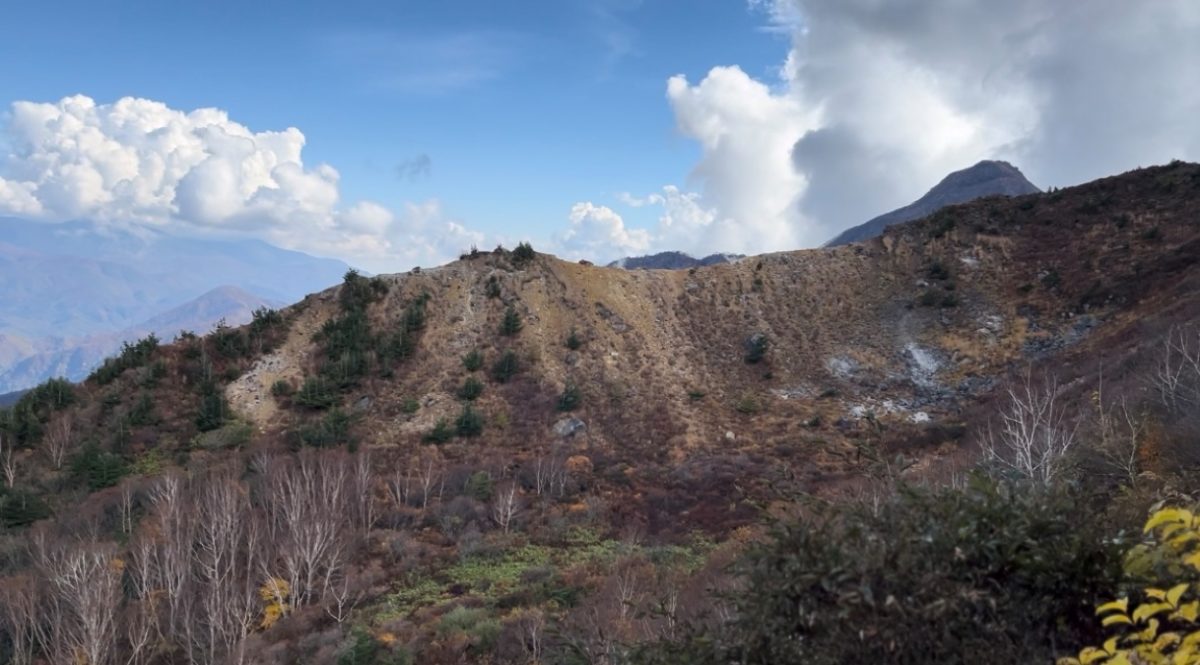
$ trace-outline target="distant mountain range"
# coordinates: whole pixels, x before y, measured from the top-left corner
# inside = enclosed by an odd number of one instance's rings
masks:
[[[655,254],[637,257],[627,257],[609,263],[608,267],[622,268],[631,270],[638,269],[684,269],[732,262],[745,257],[735,254],[714,254],[698,259],[682,252],[674,251],[666,251]]]
[[[947,205],[965,203],[982,197],[995,195],[1014,196],[1036,193],[1042,191],[1027,180],[1017,167],[1003,161],[985,160],[965,169],[951,173],[918,200],[908,205],[876,217],[864,223],[846,230],[828,242],[825,246],[837,246],[861,241],[881,235],[886,227],[924,217]]]
[[[0,217],[0,349],[0,393],[27,388],[56,375],[79,380],[123,342],[151,333],[170,339],[182,329],[206,332],[223,317],[231,324],[245,323],[256,306],[288,304],[338,282],[349,267],[343,262],[281,249],[258,240],[190,238],[149,230],[134,231],[101,227],[84,221],[55,224]]]

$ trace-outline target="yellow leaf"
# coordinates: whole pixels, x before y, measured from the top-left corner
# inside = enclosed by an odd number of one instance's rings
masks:
[[[1166,601],[1174,608],[1178,607],[1181,598],[1188,588],[1188,583],[1181,583],[1171,588],[1166,594]]]
[[[1133,623],[1128,616],[1121,614],[1113,614],[1104,618],[1102,621],[1102,626],[1109,626],[1117,623],[1131,625]]]
[[[1169,632],[1160,635],[1152,645],[1153,650],[1161,653],[1169,647],[1175,646],[1181,642],[1179,633]]]
[[[1156,588],[1145,588],[1145,594],[1149,597],[1161,601],[1165,600],[1166,596],[1166,591]]]
[[[1191,541],[1200,540],[1200,534],[1192,530],[1185,530],[1180,534],[1168,539],[1164,537],[1169,546],[1176,549],[1183,549],[1186,544]]]
[[[1132,617],[1135,622],[1141,623],[1158,614],[1173,609],[1171,605],[1162,601],[1161,603],[1149,603],[1143,604],[1136,608],[1132,614]]]
[[[1173,620],[1183,620],[1192,623],[1196,622],[1198,616],[1200,616],[1200,601],[1193,601],[1185,603],[1178,607],[1178,610],[1169,617]]]
[[[1089,665],[1108,658],[1110,654],[1100,649],[1093,647],[1087,647],[1080,652],[1078,662],[1082,665]]]
[[[1200,570],[1200,551],[1196,551],[1182,559],[1183,563],[1192,567],[1195,569]]]
[[[1060,658],[1056,661],[1056,665],[1082,665],[1080,660],[1076,658],[1064,657]]]
[[[1118,639],[1117,637],[1112,637],[1104,642],[1103,648],[1107,654],[1113,654],[1116,652]]]
[[[1098,615],[1111,611],[1119,611],[1125,614],[1128,610],[1129,599],[1127,597],[1117,600],[1108,602],[1098,606],[1095,612]]]
[[[1128,639],[1133,642],[1146,643],[1156,639],[1159,625],[1158,619],[1151,619],[1148,623],[1148,627],[1144,630],[1137,633],[1129,634]]]
[[[1144,532],[1149,532],[1161,525],[1169,523],[1183,523],[1188,526],[1192,523],[1193,517],[1191,511],[1179,508],[1164,508],[1154,513],[1147,521],[1144,528]]]

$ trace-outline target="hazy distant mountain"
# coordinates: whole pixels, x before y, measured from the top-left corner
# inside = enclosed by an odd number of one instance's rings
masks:
[[[682,252],[674,251],[666,251],[655,254],[637,257],[628,257],[609,263],[607,267],[617,267],[631,270],[636,269],[683,269],[732,262],[743,257],[743,255],[729,254],[714,254],[698,259]]]
[[[151,230],[106,229],[83,221],[55,224],[0,217],[0,363],[0,391],[26,388],[53,376],[81,377],[125,340],[152,332],[170,338],[181,329],[207,330],[223,316],[232,323],[247,321],[253,308],[267,303],[287,304],[338,283],[349,266],[342,262],[278,248],[258,240],[186,238]]]
[[[880,235],[886,227],[924,217],[947,205],[963,203],[979,198],[993,195],[1016,196],[1040,192],[1038,188],[1027,180],[1018,168],[1006,162],[985,160],[969,168],[951,173],[917,201],[901,208],[879,216],[863,224],[847,229],[825,245],[830,246],[842,245],[860,241]]]
[[[254,310],[261,307],[278,307],[284,303],[265,300],[235,287],[225,286],[214,289],[191,301],[121,331],[100,333],[77,338],[46,338],[31,340],[0,335],[0,358],[18,356],[14,348],[25,353],[0,367],[0,393],[24,389],[55,377],[65,377],[72,380],[83,379],[106,358],[119,350],[123,342],[137,340],[152,333],[167,343],[181,331],[186,330],[202,334],[208,332],[221,320],[234,327],[250,321]]]
[[[224,240],[177,237],[158,232],[100,231],[93,225],[82,222],[51,224],[0,217],[0,321],[0,333],[35,338],[46,336],[69,337],[121,330],[194,299],[218,286],[231,285],[270,301],[292,302],[338,282],[348,267],[345,263],[281,249],[253,239]]]

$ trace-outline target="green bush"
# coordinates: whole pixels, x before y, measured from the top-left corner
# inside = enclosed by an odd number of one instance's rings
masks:
[[[110,383],[121,375],[125,370],[145,365],[158,347],[159,341],[155,335],[151,334],[133,344],[127,342],[123,343],[121,351],[116,357],[106,359],[103,364],[90,375],[88,380],[103,385]]]
[[[363,627],[355,627],[345,645],[338,656],[337,665],[378,665],[379,644]]]
[[[253,433],[252,427],[248,423],[234,421],[216,429],[198,434],[192,441],[192,447],[210,450],[221,450],[241,447],[249,443]]]
[[[387,284],[379,277],[365,278],[356,269],[351,269],[344,274],[342,287],[339,294],[339,301],[344,311],[349,312],[360,310],[365,310],[368,305],[381,298],[388,290]]]
[[[511,379],[519,370],[519,361],[516,353],[512,350],[508,350],[494,363],[491,374],[494,380],[500,383],[505,383]]]
[[[527,242],[520,242],[512,252],[512,258],[514,263],[519,266],[522,266],[533,260],[537,256],[531,245]]]
[[[298,405],[309,409],[320,410],[331,408],[340,401],[340,397],[323,377],[318,376],[306,378],[300,389],[295,395],[293,402]]]
[[[128,414],[128,419],[129,425],[136,427],[155,424],[160,420],[156,414],[154,402],[152,396],[149,392],[143,392]]]
[[[71,475],[76,481],[81,482],[92,491],[116,485],[127,472],[127,468],[123,459],[119,456],[101,449],[93,443],[85,446],[76,453],[71,462],[70,467]]]
[[[280,379],[273,382],[271,389],[271,394],[276,397],[287,397],[292,395],[294,391],[292,385],[288,380]]]
[[[455,428],[456,434],[460,437],[473,437],[478,436],[482,433],[484,425],[484,419],[482,415],[476,411],[468,404],[463,409],[457,418],[455,424]]]
[[[402,412],[408,415],[414,415],[420,408],[420,402],[414,398],[410,397],[403,400],[401,407]]]
[[[468,478],[464,486],[463,493],[468,496],[480,501],[485,502],[491,499],[494,491],[494,483],[490,475],[484,471],[477,471]]]
[[[422,440],[431,443],[439,444],[448,442],[454,438],[454,433],[445,417],[437,420],[433,429],[426,433]]]
[[[475,349],[466,354],[462,358],[462,363],[464,368],[469,372],[474,372],[480,369],[483,365],[484,359],[483,355],[479,350]]]
[[[580,404],[582,400],[582,395],[579,389],[573,384],[568,384],[560,395],[557,404],[558,411],[567,412],[575,410]]]
[[[299,430],[299,437],[302,445],[317,447],[329,447],[344,443],[353,443],[348,436],[352,420],[351,416],[343,410],[335,408],[328,412],[322,419]]]
[[[498,279],[496,275],[491,275],[486,282],[485,287],[485,292],[488,298],[493,299],[501,298],[501,287]]]
[[[223,393],[219,386],[211,382],[207,382],[201,386],[201,396],[199,409],[194,421],[197,428],[202,433],[220,428],[227,420],[229,413],[228,406]]]
[[[582,345],[582,341],[579,337],[575,329],[572,329],[567,338],[565,344],[569,350],[578,350]]]
[[[468,377],[458,391],[458,397],[463,400],[468,401],[473,401],[480,397],[484,389],[484,383],[473,377]]]
[[[523,324],[520,315],[513,305],[509,305],[506,309],[504,313],[500,329],[500,333],[505,336],[514,336],[520,332],[523,327]]]
[[[39,520],[50,516],[51,512],[46,503],[37,495],[27,491],[18,489],[11,489],[6,491],[0,490],[0,525],[8,529],[13,529],[27,526]]]
[[[1104,515],[1089,508],[1097,499],[1069,488],[1019,489],[976,477],[965,490],[906,488],[876,507],[839,504],[822,506],[808,521],[777,525],[768,541],[754,545],[736,569],[745,587],[731,599],[734,619],[715,626],[693,625],[679,640],[668,640],[639,651],[634,663],[759,663],[831,665],[845,663],[1050,663],[1058,655],[1098,638],[1092,610],[1120,580],[1124,544]]]

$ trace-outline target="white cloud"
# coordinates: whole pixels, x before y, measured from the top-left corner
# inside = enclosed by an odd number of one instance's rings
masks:
[[[843,229],[913,200],[948,173],[989,157],[1013,161],[1041,186],[1070,184],[1173,158],[1200,159],[1200,39],[1200,4],[1187,0],[1135,3],[1113,0],[1078,3],[1024,0],[1008,3],[974,0],[951,3],[863,0],[747,0],[768,22],[767,31],[790,35],[791,47],[775,81],[757,81],[735,66],[716,66],[696,84],[679,75],[667,81],[667,96],[681,134],[698,142],[703,152],[690,177],[698,194],[617,196],[627,206],[661,205],[664,211],[651,245],[657,250],[758,252],[819,245]]]
[[[437,200],[411,205],[399,216],[376,202],[361,201],[345,206],[340,200],[338,171],[328,165],[305,166],[301,158],[306,138],[297,128],[256,133],[217,109],[177,110],[149,99],[123,98],[112,104],[97,104],[87,96],[73,96],[54,103],[15,102],[6,127],[8,154],[0,156],[0,213],[54,220],[84,218],[100,224],[139,225],[203,232],[254,234],[288,248],[338,256],[372,270],[400,270],[416,263],[432,264],[448,259],[483,237],[446,216]]]
[[[650,245],[650,234],[643,229],[627,229],[621,216],[608,207],[595,205],[590,202],[581,202],[573,205],[568,216],[570,227],[554,242],[554,248],[566,258],[602,259],[646,252]]]

